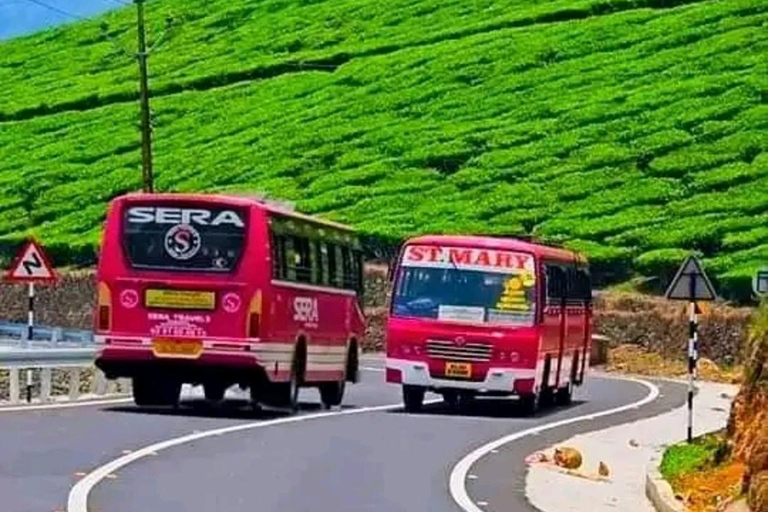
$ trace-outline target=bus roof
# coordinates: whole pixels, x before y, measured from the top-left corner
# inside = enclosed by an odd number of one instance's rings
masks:
[[[269,200],[257,195],[218,194],[200,193],[146,193],[139,192],[125,194],[114,199],[132,201],[136,200],[179,201],[191,201],[203,203],[224,203],[243,207],[256,206],[269,212],[350,232],[355,230],[350,226],[295,211],[290,205]]]
[[[405,244],[440,245],[445,245],[463,247],[483,248],[501,250],[518,251],[531,253],[538,257],[570,262],[587,263],[586,257],[576,252],[546,245],[528,242],[513,238],[457,235],[425,235],[408,239]]]

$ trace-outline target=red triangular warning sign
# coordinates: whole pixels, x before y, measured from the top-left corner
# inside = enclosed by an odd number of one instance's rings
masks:
[[[6,280],[18,282],[51,282],[56,281],[57,277],[49,260],[42,247],[34,241],[27,241],[18,254],[6,275]]]

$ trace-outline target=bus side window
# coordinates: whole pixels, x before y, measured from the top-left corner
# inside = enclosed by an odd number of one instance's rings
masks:
[[[589,273],[583,269],[578,270],[578,276],[580,284],[580,296],[581,300],[588,302],[592,302],[592,292],[591,279]]]
[[[317,269],[316,276],[316,284],[323,285],[328,285],[330,273],[328,258],[328,248],[325,242],[315,242],[315,249]]]
[[[303,237],[293,237],[294,260],[291,262],[294,267],[295,277],[294,281],[308,283],[312,282],[312,269],[310,253],[310,243],[308,239]]]
[[[338,269],[339,265],[337,255],[337,246],[329,244],[325,247],[327,248],[328,266],[328,285],[332,287],[338,287]]]
[[[362,305],[364,290],[363,255],[361,251],[353,250],[351,252],[351,258],[352,286],[358,297],[358,299]]]
[[[286,258],[286,248],[285,237],[273,234],[272,235],[272,274],[273,278],[278,280],[286,278],[286,269],[287,265]]]
[[[565,273],[562,268],[554,266],[547,266],[547,303],[553,303],[560,304],[563,298],[565,298],[566,288],[566,278]]]

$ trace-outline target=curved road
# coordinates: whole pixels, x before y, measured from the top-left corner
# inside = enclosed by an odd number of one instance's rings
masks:
[[[91,510],[101,512],[223,512],[258,511],[443,512],[460,511],[447,490],[451,468],[471,450],[512,432],[609,409],[641,400],[649,390],[637,382],[592,377],[579,392],[572,407],[543,412],[534,418],[520,417],[512,404],[498,410],[482,401],[465,414],[452,414],[436,403],[417,415],[406,414],[398,408],[332,416],[251,429],[196,440],[133,462],[97,485],[88,496]],[[178,413],[141,410],[129,405],[106,405],[22,412],[0,412],[0,490],[4,511],[25,512],[65,510],[68,494],[80,476],[127,453],[158,442],[206,430],[268,421],[283,416],[274,412],[251,412],[235,399],[216,409],[193,400]],[[533,510],[525,501],[522,490],[525,469],[521,460],[529,453],[580,431],[593,430],[671,410],[684,404],[685,388],[679,384],[660,382],[661,398],[637,410],[562,427],[517,441],[478,461],[470,472],[478,476],[467,484],[470,497],[490,503],[486,509],[500,512]],[[399,387],[385,384],[381,372],[364,371],[362,383],[348,387],[345,409],[397,404],[400,400]],[[307,402],[302,415],[319,412],[316,391],[304,390],[301,398]]]

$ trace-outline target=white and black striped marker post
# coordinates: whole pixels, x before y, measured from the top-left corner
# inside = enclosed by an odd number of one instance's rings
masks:
[[[666,297],[671,300],[687,301],[689,305],[688,369],[688,396],[687,441],[692,444],[693,439],[693,403],[696,392],[695,383],[697,376],[697,364],[699,351],[698,326],[698,301],[713,301],[717,298],[715,290],[697,258],[689,256],[683,263],[667,289]]]
[[[693,402],[695,391],[695,385],[698,354],[698,320],[696,303],[692,301],[690,304],[689,327],[688,354],[688,414],[687,437],[688,444],[693,442]]]
[[[35,295],[34,282],[28,282],[28,311],[27,334],[27,343],[31,344],[33,340],[34,324],[34,301]],[[27,369],[26,374],[26,389],[27,403],[31,402],[33,382],[33,374],[31,369]]]

